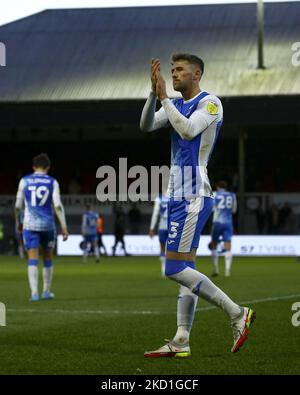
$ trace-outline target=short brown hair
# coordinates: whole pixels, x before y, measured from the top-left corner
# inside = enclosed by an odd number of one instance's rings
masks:
[[[222,189],[227,189],[228,187],[228,185],[226,181],[222,180],[220,180],[217,184],[218,187]]]
[[[181,60],[183,60],[187,61],[192,64],[199,66],[202,76],[204,72],[204,63],[202,59],[195,55],[186,53],[174,53],[172,56],[171,61],[174,62]]]
[[[46,169],[51,166],[51,162],[48,155],[45,153],[41,153],[33,158],[33,162],[32,162],[34,167]]]

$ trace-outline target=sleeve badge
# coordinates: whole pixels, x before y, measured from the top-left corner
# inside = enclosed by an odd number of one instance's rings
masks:
[[[218,113],[218,106],[215,102],[209,101],[207,105],[207,111],[210,113],[208,114],[214,115]]]

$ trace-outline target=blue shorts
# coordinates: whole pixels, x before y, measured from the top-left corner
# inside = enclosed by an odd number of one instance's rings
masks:
[[[38,248],[41,246],[45,249],[51,249],[55,247],[55,232],[54,230],[50,231],[35,231],[24,229],[23,232],[23,237],[24,245],[27,251],[28,250],[34,248]]]
[[[98,234],[95,234],[91,235],[86,235],[84,236],[84,240],[86,243],[90,243],[98,240]]]
[[[222,236],[223,243],[224,242],[231,242],[231,240],[233,233],[233,229],[232,225],[215,222],[214,224],[213,222],[212,233],[212,240],[215,242],[219,242],[220,237]]]
[[[167,229],[165,230],[159,230],[158,232],[159,242],[165,244],[167,240],[168,236],[168,231]]]
[[[206,223],[212,211],[213,205],[213,199],[206,197],[198,197],[190,200],[178,200],[170,199],[168,207],[168,230],[167,251],[170,251],[186,253],[191,252],[193,248],[198,248],[202,230]]]

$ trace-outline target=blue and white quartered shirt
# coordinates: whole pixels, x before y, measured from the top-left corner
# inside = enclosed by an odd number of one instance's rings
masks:
[[[216,96],[209,94],[204,91],[202,91],[191,99],[186,101],[182,98],[178,98],[171,100],[167,98],[161,101],[162,108],[152,116],[156,102],[156,96],[152,91],[144,107],[141,119],[141,129],[150,132],[172,124],[173,130],[171,133],[171,165],[168,192],[168,197],[191,198],[201,196],[213,198],[213,194],[210,184],[207,172],[207,165],[220,130],[223,120],[223,110],[221,102]]]
[[[221,189],[220,189],[215,193],[215,197],[213,211],[213,223],[218,223],[227,225],[232,226],[232,215],[236,212],[237,208],[237,203],[235,193]]]
[[[35,231],[50,231],[55,229],[54,212],[53,204],[56,207],[61,206],[60,191],[58,182],[52,177],[44,173],[35,172],[35,173],[25,176],[20,180],[17,195],[17,206],[19,202],[24,201],[25,205],[23,225],[23,229]]]
[[[92,211],[89,211],[85,213],[82,218],[82,233],[87,236],[90,235],[97,235],[98,220],[98,216],[99,217],[97,213]]]

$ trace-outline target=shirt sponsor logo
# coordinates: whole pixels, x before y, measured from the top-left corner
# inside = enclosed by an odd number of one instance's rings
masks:
[[[177,237],[178,228],[179,224],[180,223],[176,222],[171,221],[171,227],[170,232],[168,236],[171,239],[173,239]],[[170,244],[169,242],[168,244]]]

